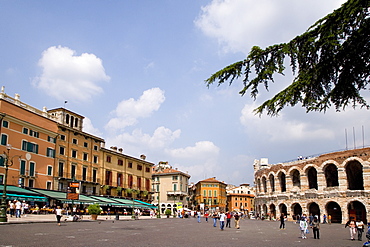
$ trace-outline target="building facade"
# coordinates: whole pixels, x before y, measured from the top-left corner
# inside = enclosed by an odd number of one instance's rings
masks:
[[[226,193],[226,188],[227,184],[223,182],[218,180],[214,177],[200,181],[195,184],[196,189],[195,196],[196,204],[198,209],[203,211],[212,210],[216,210],[225,211],[226,209],[227,198]]]
[[[251,187],[250,184],[241,184],[241,185],[237,187],[233,186],[232,187],[228,187],[226,191],[227,195],[227,211],[233,211],[244,212],[245,214],[249,214],[249,213],[254,211],[254,197],[255,199],[254,187]]]
[[[152,204],[160,207],[161,213],[164,213],[166,209],[170,209],[174,213],[176,213],[179,207],[189,208],[189,197],[188,190],[190,175],[186,173],[173,168],[166,162],[159,162],[159,164],[153,167],[152,182],[152,189],[153,193],[152,200]]]
[[[370,208],[370,185],[368,182],[370,178],[370,148],[363,148],[361,149],[349,150],[324,154],[317,157],[307,158],[301,158],[292,162],[276,164],[268,164],[266,159],[260,160],[256,160],[254,164],[254,175],[257,193],[256,194],[255,207],[257,212],[262,216],[267,216],[276,217],[283,213],[288,216],[288,220],[292,220],[293,216],[302,214],[311,215],[317,215],[322,219],[324,214],[331,215],[332,223],[345,223],[351,217],[362,220],[366,222],[370,216],[369,212]]]
[[[51,189],[53,178],[52,170],[54,165],[54,158],[56,146],[57,127],[51,116],[45,111],[41,111],[23,103],[20,100],[20,96],[16,94],[14,98],[5,94],[3,86],[0,95],[0,131],[1,139],[0,152],[3,156],[7,157],[9,166],[7,180],[7,184],[22,187]],[[5,168],[4,163],[5,159],[1,159],[0,164],[0,184],[4,183]]]

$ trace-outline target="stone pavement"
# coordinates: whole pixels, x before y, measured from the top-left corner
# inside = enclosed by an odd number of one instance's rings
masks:
[[[55,214],[28,214],[21,217],[22,218],[10,217],[8,214],[8,222],[3,222],[5,223],[0,222],[0,224],[15,224],[36,223],[45,223],[56,222],[56,218]],[[106,220],[115,220],[117,216],[113,215],[109,216],[105,215],[99,215],[97,220],[101,221]],[[120,215],[118,220],[133,220],[130,215]],[[81,222],[82,221],[92,221],[91,216],[89,215],[83,215]],[[61,222],[62,221],[72,221],[72,217],[70,216],[63,215]],[[140,216],[139,219],[155,219],[148,216]]]

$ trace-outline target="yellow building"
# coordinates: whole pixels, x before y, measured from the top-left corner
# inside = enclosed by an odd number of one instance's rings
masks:
[[[7,184],[17,186],[35,188],[50,189],[52,186],[53,176],[52,171],[54,163],[55,146],[55,142],[57,135],[57,127],[51,116],[47,112],[38,110],[20,101],[20,97],[17,93],[14,98],[5,94],[3,86],[0,95],[0,131],[1,139],[0,152],[3,156],[8,157],[8,164],[9,166],[7,180]],[[4,163],[4,159],[0,159],[0,184],[4,184],[5,170]]]
[[[145,155],[141,155],[140,158],[136,158],[123,154],[123,148],[111,147],[110,149],[104,148],[101,149],[102,155],[102,165],[101,174],[102,180],[101,193],[102,195],[123,196],[150,202],[151,183],[152,173],[152,167],[154,164],[147,161]]]
[[[219,181],[214,177],[197,182],[195,186],[196,188],[196,193],[195,198],[198,209],[203,210],[215,210],[226,211],[226,183]]]
[[[80,192],[83,194],[94,195],[98,195],[101,182],[100,176],[102,172],[101,166],[101,149],[104,145],[104,139],[94,136],[83,131],[83,121],[84,117],[80,115],[63,108],[58,108],[47,111],[57,120],[58,131],[59,135],[57,139],[57,147],[55,160],[54,179],[54,190],[66,191],[68,186],[68,182],[77,181],[81,183]]]

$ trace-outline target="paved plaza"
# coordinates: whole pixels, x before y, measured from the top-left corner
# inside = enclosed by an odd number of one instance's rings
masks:
[[[364,241],[353,241],[349,241],[349,230],[339,224],[321,225],[321,240],[314,239],[311,231],[306,239],[301,239],[298,225],[288,221],[286,230],[279,230],[279,222],[255,220],[241,220],[241,229],[228,228],[221,232],[218,225],[214,228],[212,222],[206,223],[203,217],[201,223],[197,223],[196,218],[183,219],[175,218],[164,218],[160,219],[143,217],[139,220],[132,220],[128,216],[119,220],[110,219],[106,220],[106,216],[100,216],[99,221],[90,221],[87,215],[83,222],[63,222],[61,227],[57,226],[54,215],[32,216],[25,219],[10,219],[10,224],[0,224],[0,246],[10,246],[14,247],[27,246],[125,246],[129,247],[148,246],[179,246],[220,246],[224,247],[231,246],[235,247],[242,246],[337,246],[345,247],[350,246],[361,246]],[[35,224],[36,218],[44,218]]]

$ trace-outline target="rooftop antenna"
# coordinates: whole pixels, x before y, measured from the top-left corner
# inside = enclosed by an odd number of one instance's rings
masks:
[[[63,108],[65,108],[65,106],[68,102],[69,101],[64,101],[64,104]]]

